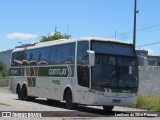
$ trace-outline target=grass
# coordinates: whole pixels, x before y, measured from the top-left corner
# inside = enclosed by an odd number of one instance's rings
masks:
[[[11,106],[8,104],[0,102],[0,107],[2,105],[7,106]]]
[[[9,87],[0,87],[0,92],[10,92],[9,89]]]
[[[137,99],[137,103],[135,107],[138,108],[149,110],[154,111],[160,111],[160,96],[148,95],[139,95]]]
[[[4,77],[0,76],[0,81],[9,80],[9,77]]]

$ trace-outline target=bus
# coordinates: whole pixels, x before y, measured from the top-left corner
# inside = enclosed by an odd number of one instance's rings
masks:
[[[137,95],[138,91],[138,66],[136,53],[133,44],[126,42],[118,40],[114,40],[105,38],[97,38],[81,37],[83,38],[71,39],[61,39],[48,42],[38,43],[33,46],[21,48],[15,48],[12,52],[11,60],[10,77],[10,90],[17,94],[20,100],[26,100],[38,98],[45,98],[50,101],[54,102],[57,101],[61,101],[65,102],[66,108],[69,109],[74,109],[78,105],[102,106],[105,111],[110,111],[116,106],[132,106],[136,104]]]

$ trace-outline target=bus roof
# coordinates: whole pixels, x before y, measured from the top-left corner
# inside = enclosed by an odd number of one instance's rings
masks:
[[[54,45],[58,45],[62,44],[75,42],[78,41],[89,41],[93,40],[98,41],[103,41],[117,43],[121,43],[131,45],[131,43],[132,42],[119,40],[106,38],[91,37],[79,37],[81,38],[69,39],[60,39],[47,42],[36,43],[35,45],[21,48],[15,48],[12,52],[20,51],[24,51],[25,50],[38,48],[50,46]]]

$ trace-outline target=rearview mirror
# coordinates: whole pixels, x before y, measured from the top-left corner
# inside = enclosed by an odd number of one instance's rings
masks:
[[[94,66],[95,64],[95,52],[90,50],[87,50],[87,51],[89,54],[89,66]]]

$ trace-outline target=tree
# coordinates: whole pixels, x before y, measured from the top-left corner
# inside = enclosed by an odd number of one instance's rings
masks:
[[[9,71],[6,66],[1,60],[0,62],[0,70],[2,77],[5,77],[9,75]]]
[[[47,36],[42,36],[41,40],[39,41],[42,42],[51,41],[61,39],[68,39],[72,36],[64,34],[63,34],[60,32],[55,31],[55,33],[53,34],[51,34]]]

